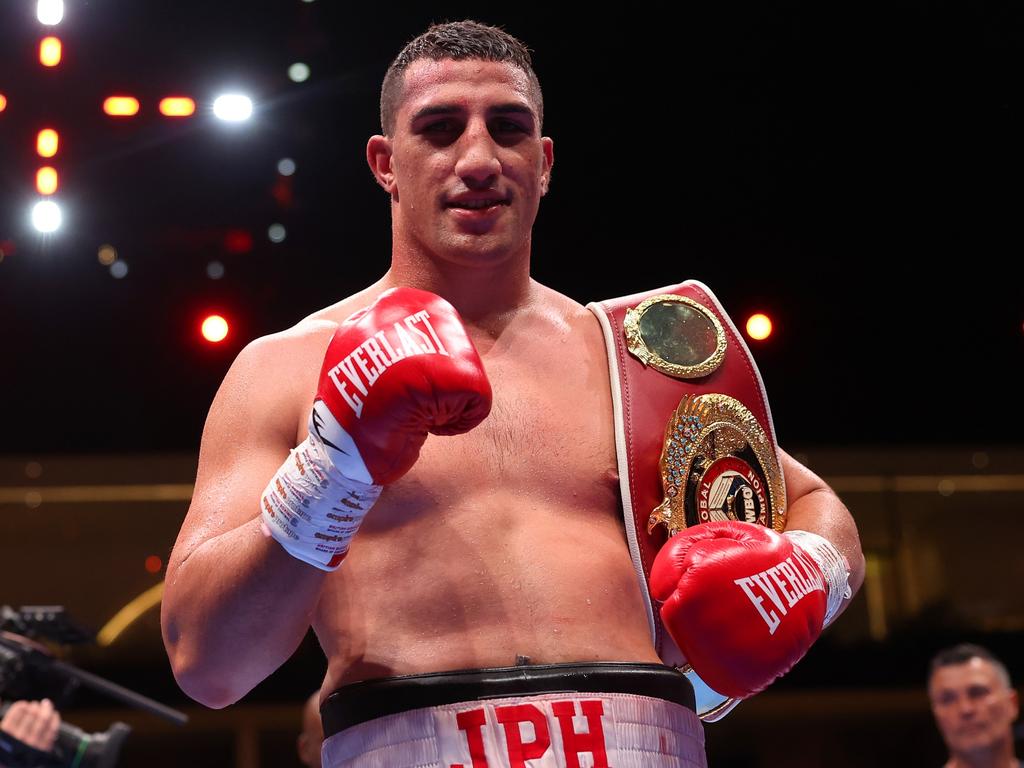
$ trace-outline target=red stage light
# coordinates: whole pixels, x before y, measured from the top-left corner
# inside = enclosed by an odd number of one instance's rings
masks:
[[[49,36],[40,41],[39,54],[39,60],[42,65],[48,67],[55,67],[60,63],[62,56],[62,45],[59,38],[53,36]]]
[[[211,343],[218,343],[222,341],[227,337],[229,330],[229,325],[225,318],[219,315],[214,314],[206,317],[203,321],[201,327],[201,333],[204,339]]]
[[[103,110],[107,115],[114,116],[133,116],[139,113],[140,105],[138,100],[130,96],[111,96],[104,100],[103,106]]]
[[[161,558],[154,555],[149,555],[145,561],[145,568],[147,572],[154,574],[159,573],[163,566]]]
[[[58,175],[56,170],[51,167],[48,166],[40,168],[37,172],[36,183],[37,190],[40,195],[47,196],[54,194],[57,190],[58,186]]]
[[[165,116],[172,117],[185,117],[190,116],[195,113],[196,107],[193,99],[185,97],[168,97],[163,99],[159,103],[159,112]]]
[[[758,313],[749,317],[746,324],[746,333],[752,339],[762,341],[768,338],[773,333],[773,325],[771,320],[766,314]]]
[[[37,136],[37,152],[41,157],[48,158],[52,157],[56,155],[59,147],[59,135],[55,129],[47,128],[40,131]]]
[[[251,233],[245,230],[229,230],[224,237],[224,247],[227,252],[231,254],[243,254],[252,251],[254,242]]]

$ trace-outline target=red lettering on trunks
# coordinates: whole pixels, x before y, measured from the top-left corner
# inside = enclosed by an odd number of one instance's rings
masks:
[[[498,722],[502,724],[505,731],[510,768],[526,768],[525,761],[542,757],[547,751],[550,745],[550,738],[545,715],[535,706],[530,704],[495,707],[495,712]],[[521,723],[530,722],[534,728],[534,741],[524,743],[522,739]]]
[[[475,709],[458,713],[456,719],[458,728],[465,732],[473,768],[489,768],[485,752],[482,729],[486,722],[486,715],[484,709]],[[450,768],[464,768],[463,764],[452,764]]]
[[[588,731],[584,733],[577,732],[574,727],[575,703],[570,701],[555,702],[552,707],[554,715],[558,718],[565,754],[567,768],[580,768],[579,754],[585,752],[592,753],[594,768],[609,768],[602,722],[603,705],[600,700],[581,701],[582,714],[587,718]]]

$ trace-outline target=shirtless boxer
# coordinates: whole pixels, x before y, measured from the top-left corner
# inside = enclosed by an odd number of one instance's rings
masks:
[[[407,47],[388,71],[382,94],[382,135],[369,139],[366,159],[392,204],[392,266],[378,282],[283,332],[257,340],[240,353],[214,400],[204,433],[193,501],[169,563],[162,615],[165,643],[177,680],[190,697],[219,708],[236,701],[287,660],[312,624],[329,661],[324,687],[324,766],[499,765],[703,765],[702,735],[685,679],[660,663],[645,616],[646,608],[626,544],[619,500],[607,357],[599,323],[584,307],[529,278],[532,225],[553,168],[553,140],[541,135],[542,99],[525,47],[499,30],[467,22],[434,27]],[[684,649],[719,645],[729,649],[710,675],[743,696],[762,688],[804,654],[826,618],[846,606],[826,585],[790,608],[781,631],[768,635],[751,604],[734,623],[703,614],[709,607],[666,594],[670,629]],[[709,595],[796,552],[792,538],[734,522],[702,566],[686,559],[704,545],[684,532],[671,540],[657,571],[662,582],[679,580],[685,594]],[[790,528],[810,531],[808,551],[835,546],[848,563],[854,591],[863,577],[856,527],[843,505],[817,477],[784,455]],[[755,650],[740,660],[732,655],[748,634]]]

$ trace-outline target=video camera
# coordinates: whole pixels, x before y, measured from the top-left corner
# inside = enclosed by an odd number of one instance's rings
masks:
[[[182,725],[188,720],[184,714],[102,678],[56,659],[40,639],[60,644],[77,644],[92,641],[94,636],[75,625],[61,606],[26,606],[16,610],[6,606],[0,606],[0,694],[9,699],[39,699],[38,691],[60,686],[62,698],[68,698],[81,684],[131,705]],[[62,722],[52,749],[48,752],[39,751],[0,731],[0,765],[10,768],[115,768],[122,745],[131,730],[125,723],[115,722],[106,732],[89,734],[69,723]],[[9,704],[0,704],[0,718],[7,712]]]

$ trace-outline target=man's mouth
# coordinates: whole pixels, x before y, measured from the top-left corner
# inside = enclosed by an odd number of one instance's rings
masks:
[[[507,206],[509,203],[508,199],[502,198],[490,198],[486,199],[464,200],[449,201],[445,207],[468,210],[483,210],[500,206]]]

